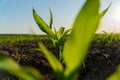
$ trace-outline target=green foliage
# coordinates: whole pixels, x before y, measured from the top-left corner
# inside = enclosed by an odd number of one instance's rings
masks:
[[[108,9],[99,14],[99,12],[100,0],[86,0],[85,4],[79,12],[73,24],[71,33],[65,44],[63,48],[63,52],[60,52],[63,54],[63,58],[65,66],[66,67],[63,67],[59,60],[48,50],[46,48],[42,43],[39,43],[40,50],[42,51],[48,60],[51,65],[51,66],[55,72],[57,76],[57,80],[77,80],[79,71],[80,69],[81,64],[82,66],[83,61],[87,55],[87,52],[90,44],[93,38],[95,32],[99,25],[100,20],[102,16],[106,13]],[[19,65],[9,58],[8,58],[0,53],[0,69],[2,69],[6,70],[11,73],[16,75],[16,76],[20,77],[25,80],[40,80],[42,79],[39,73],[39,72],[32,68],[30,68],[20,67]],[[64,36],[71,30],[66,30],[65,32],[63,27],[61,27],[57,32],[55,28],[55,35],[51,28],[53,23],[52,14],[51,9],[50,12],[50,23],[49,27],[39,15],[38,17],[38,15],[34,9],[33,10],[33,14],[34,18],[40,29],[48,35],[53,42],[57,49],[58,50],[60,50],[62,38],[64,38]],[[6,66],[7,63],[10,66]],[[20,73],[17,73],[18,72]]]
[[[49,25],[52,30],[53,19],[52,12],[50,8],[50,20]]]
[[[17,76],[23,79],[24,80],[42,80],[41,74],[36,70],[34,68],[28,67],[21,67],[13,60],[9,58],[1,53],[0,54],[0,69],[2,69],[8,71],[8,72]]]
[[[55,38],[54,34],[51,29],[44,21],[36,12],[33,8],[33,14],[35,22],[36,22],[40,29],[52,38],[54,39]]]
[[[105,15],[109,8],[110,8],[111,4],[104,10],[104,11],[99,14],[100,19],[101,18]]]
[[[70,37],[66,43],[65,47],[64,48],[63,54],[65,63],[66,63],[67,69],[65,71],[65,76],[69,77],[68,78],[68,80],[70,79],[73,80],[75,75],[78,73],[80,65],[82,64],[83,60],[87,54],[88,49],[93,36],[99,24],[100,17],[99,19],[98,15],[99,17],[99,0],[93,1],[95,0],[87,0],[87,1],[79,13],[73,25],[72,33],[71,33]],[[70,77],[73,76],[72,78]]]
[[[39,43],[39,47],[41,48],[40,51],[42,51],[48,60],[51,65],[51,66],[56,74],[57,76],[57,80],[62,80],[64,78],[63,74],[64,76],[63,69],[62,65],[59,61],[52,53],[53,52],[48,51],[45,46],[41,43]]]
[[[120,66],[119,66],[116,71],[117,72],[115,72],[106,80],[120,80]]]
[[[55,27],[54,30],[56,39],[52,39],[52,41],[56,49],[56,53],[59,55],[57,56],[61,62],[62,59],[62,55],[61,52],[63,47],[62,46],[64,39],[66,36],[71,30],[72,29],[67,29],[66,32],[64,27],[62,27],[58,30],[60,31],[56,31]]]
[[[48,39],[48,36],[43,35],[39,35],[25,34],[0,34],[0,44],[6,45],[10,45],[21,42],[30,41],[37,41],[44,40]]]
[[[108,33],[104,31],[103,30],[103,34],[98,34],[96,35],[94,40],[99,44],[108,45],[108,46],[113,43],[116,42],[119,44],[120,44],[119,40],[120,42],[120,35],[115,33]],[[102,43],[101,44],[101,42],[102,42]]]
[[[33,14],[35,22],[36,22],[41,30],[42,31],[44,32],[49,36],[53,43],[55,48],[56,48],[56,53],[57,57],[61,60],[61,55],[60,57],[61,53],[62,43],[67,34],[69,33],[71,29],[69,29],[65,31],[65,28],[63,27],[60,28],[58,32],[54,27],[54,33],[52,30],[53,18],[51,8],[50,11],[50,19],[49,26],[48,26],[46,22],[45,24],[45,21],[39,16],[38,15],[34,9],[33,10]]]
[[[60,69],[62,68],[57,67],[57,69],[56,68],[57,64],[61,64],[56,60],[54,60],[55,56],[54,57],[51,53],[50,54],[48,50],[43,47],[44,46],[41,44],[38,45],[42,45],[42,46],[40,46],[41,49],[43,53],[44,53],[48,60],[54,70],[57,70],[57,71],[55,71],[57,76],[58,75],[62,74],[63,74],[61,78],[60,76],[58,79],[63,80],[77,80],[77,76],[79,71],[80,66],[82,65],[83,61],[87,54],[88,49],[94,34],[97,28],[98,28],[99,22],[101,18],[105,14],[109,7],[106,10],[99,14],[99,8],[100,4],[99,0],[87,0],[86,2],[78,14],[72,27],[72,31],[67,41],[64,46],[62,54],[63,54],[63,57],[66,67],[64,71],[64,72]],[[61,33],[64,29],[65,28],[61,28],[59,31],[59,33],[58,35],[58,33],[56,33],[58,37],[59,39],[59,35]],[[52,65],[52,63],[56,63],[56,65]],[[58,71],[60,72],[59,74],[56,72]],[[56,32],[56,30],[54,31]]]

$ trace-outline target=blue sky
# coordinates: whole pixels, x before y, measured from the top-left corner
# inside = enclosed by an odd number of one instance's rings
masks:
[[[0,0],[0,33],[15,34],[33,33],[31,32],[34,31],[37,35],[37,33],[41,33],[41,32],[36,24],[35,24],[32,13],[32,7],[36,10],[41,17],[48,23],[49,23],[49,7],[51,7],[53,13],[54,21],[54,27],[58,28],[61,26],[65,26],[63,27],[69,28],[71,27],[77,13],[82,6],[85,1],[86,0]],[[120,32],[119,27],[120,29],[120,16],[118,15],[120,12],[120,1],[118,0],[101,0],[101,10],[105,9],[111,2],[112,4],[112,5],[107,13],[102,20],[101,23],[100,27],[97,32],[105,31],[110,32]]]

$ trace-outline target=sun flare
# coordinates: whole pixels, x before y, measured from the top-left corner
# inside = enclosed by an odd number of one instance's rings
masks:
[[[113,18],[116,20],[114,21],[120,22],[120,6],[118,6],[118,8],[117,6],[113,12]]]

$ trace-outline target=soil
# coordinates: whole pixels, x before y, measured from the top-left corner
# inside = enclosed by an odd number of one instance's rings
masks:
[[[99,43],[94,41],[91,45],[89,51],[88,50],[88,55],[85,60],[85,67],[83,67],[80,71],[79,76],[79,80],[106,80],[106,78],[112,74],[116,69],[117,67],[120,63],[120,45],[116,42],[115,41],[110,43],[111,44],[105,43]],[[10,45],[6,45],[0,44],[0,52],[2,52],[6,55],[11,57],[15,60],[17,60],[19,55],[23,54],[23,55],[20,60],[19,64],[22,66],[31,66],[35,68],[41,72],[44,78],[44,80],[56,80],[55,77],[55,75],[47,60],[43,54],[39,51],[31,50],[33,48],[38,48],[38,42],[36,41],[23,41],[25,42],[20,42],[12,44],[12,46]],[[6,72],[4,71],[0,71],[0,80],[20,80],[17,78],[15,78]],[[55,49],[50,45],[48,45],[48,49],[54,53],[55,53]],[[43,42],[45,44],[46,44],[44,40]]]

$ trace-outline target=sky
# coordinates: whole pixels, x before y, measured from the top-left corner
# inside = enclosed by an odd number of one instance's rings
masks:
[[[53,24],[54,27],[58,29],[59,27],[63,26],[66,28],[71,28],[71,27],[78,12],[81,8],[86,0],[0,0],[0,34],[32,34],[30,33],[38,34],[42,34],[42,33],[39,29],[33,18],[32,9],[33,8],[36,10],[39,15],[43,18],[45,22],[49,23],[49,8],[53,9],[52,10],[54,23]],[[107,32],[120,32],[120,0],[101,0],[101,11],[105,9],[107,7],[112,3],[112,4],[109,10],[106,15],[102,18],[100,26],[97,31],[98,32],[106,31]]]

